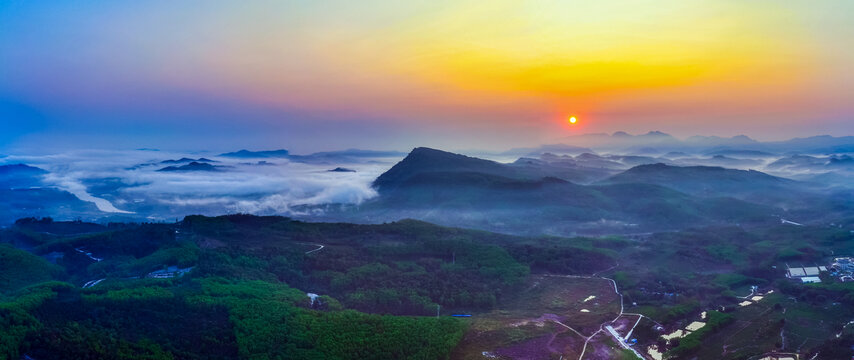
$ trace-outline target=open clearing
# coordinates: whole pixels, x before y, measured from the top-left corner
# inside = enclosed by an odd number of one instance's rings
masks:
[[[495,311],[472,316],[469,330],[460,344],[452,354],[452,358],[463,359],[578,359],[589,337],[583,359],[631,359],[633,355],[627,355],[610,334],[602,330],[606,324],[612,326],[616,332],[624,336],[637,321],[637,316],[625,315],[614,321],[620,314],[620,298],[610,280],[599,278],[580,278],[549,276],[532,276],[527,290],[506,300]]]

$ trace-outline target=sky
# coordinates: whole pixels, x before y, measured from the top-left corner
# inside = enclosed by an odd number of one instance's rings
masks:
[[[356,147],[404,150],[420,145],[452,149],[499,149],[557,141],[572,135],[623,130],[638,134],[657,129],[677,136],[745,134],[764,141],[822,134],[854,136],[854,48],[849,43],[854,36],[854,1],[792,1],[658,0],[590,1],[421,0],[406,1],[16,1],[0,0],[0,151],[95,148],[157,148],[179,150],[288,149],[300,153]],[[572,126],[565,120],[571,115],[580,120]]]

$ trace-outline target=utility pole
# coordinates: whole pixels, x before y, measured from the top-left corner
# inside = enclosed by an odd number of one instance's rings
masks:
[[[439,318],[440,314],[440,306],[441,305],[437,304],[437,318]]]

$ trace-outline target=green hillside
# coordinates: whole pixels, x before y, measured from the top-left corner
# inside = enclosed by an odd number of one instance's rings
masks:
[[[0,244],[0,264],[2,264],[2,271],[0,271],[0,293],[6,293],[11,292],[32,284],[49,281],[61,276],[63,269],[48,262],[40,257],[25,251],[17,249],[5,244]]]

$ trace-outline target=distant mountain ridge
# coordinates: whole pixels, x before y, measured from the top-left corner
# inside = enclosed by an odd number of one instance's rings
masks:
[[[498,155],[523,156],[539,155],[544,153],[561,154],[569,154],[576,155],[584,153],[590,153],[594,152],[591,148],[576,146],[565,144],[548,144],[537,147],[515,148],[501,153]]]
[[[21,188],[32,187],[41,185],[41,177],[49,172],[40,168],[18,163],[19,164],[0,165],[0,188]]]
[[[306,155],[301,155],[291,154],[288,150],[282,149],[275,150],[257,151],[241,150],[234,152],[220,154],[221,157],[240,158],[280,158],[287,159],[294,162],[315,163],[319,163],[328,164],[346,162],[360,162],[366,159],[392,157],[401,157],[406,155],[406,153],[395,151],[369,150],[354,149],[345,149],[347,150],[319,152]]]
[[[263,151],[251,151],[244,149],[234,152],[223,153],[218,156],[224,157],[241,158],[268,158],[287,157],[289,154],[288,150],[283,149]]]
[[[355,214],[375,219],[390,216],[403,216],[446,224],[464,224],[490,230],[512,231],[541,227],[556,232],[587,227],[607,228],[611,231],[626,231],[634,226],[643,229],[681,228],[688,225],[732,221],[742,222],[767,221],[776,210],[770,207],[723,197],[695,197],[655,183],[625,183],[581,185],[553,176],[540,176],[543,172],[533,171],[517,163],[506,164],[433,149],[420,147],[415,149],[405,158],[377,178],[373,184],[380,196],[361,205]],[[608,161],[597,154],[578,155],[579,161]],[[531,159],[521,162],[536,168],[543,160]],[[576,161],[573,157],[565,161]]]
[[[833,137],[828,135],[824,135],[801,138],[795,138],[783,141],[761,142],[744,135],[739,135],[731,137],[707,136],[692,136],[682,140],[660,131],[652,131],[639,135],[632,135],[622,131],[618,131],[612,134],[600,133],[577,135],[564,138],[565,143],[574,146],[588,147],[597,150],[644,152],[650,153],[655,152],[659,153],[688,151],[693,152],[750,151],[759,151],[773,153],[797,152],[822,153],[854,152],[854,136]]]
[[[204,163],[193,161],[188,164],[179,166],[171,166],[162,168],[156,171],[161,172],[189,171],[219,171],[226,167],[220,166],[216,166],[208,163]]]
[[[807,186],[801,182],[774,176],[756,170],[741,170],[710,166],[673,166],[659,163],[657,164],[637,166],[599,182],[604,185],[642,183],[659,185],[697,196],[712,197],[733,197],[758,203],[776,203],[788,199],[797,198],[806,191]]]
[[[185,157],[180,159],[175,160],[173,159],[166,160],[159,162],[162,164],[178,164],[194,162],[198,162],[200,163],[205,162],[207,163],[216,162],[216,161],[202,157],[203,158],[194,159]]]

